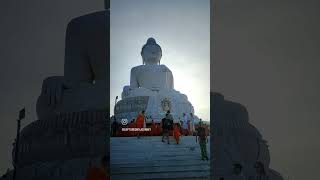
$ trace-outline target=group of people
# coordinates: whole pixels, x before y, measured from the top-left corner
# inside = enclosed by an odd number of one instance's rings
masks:
[[[147,127],[146,120],[145,111],[141,111],[138,116],[126,125],[118,124],[116,120],[113,121],[111,128],[112,132],[112,136],[136,136],[139,138],[142,136],[158,136],[162,135],[162,142],[165,142],[165,138],[170,145],[170,140],[169,136],[173,136],[175,140],[176,144],[180,144],[180,138],[183,134],[184,136],[195,135],[196,137],[196,142],[199,142],[200,147],[201,151],[201,160],[208,160],[206,145],[208,141],[209,130],[207,125],[203,124],[202,119],[196,126],[192,112],[189,117],[183,112],[183,119],[178,121],[178,123],[174,123],[174,119],[169,109],[165,115],[160,124],[155,123],[152,119],[151,123]],[[121,128],[146,128],[146,127],[151,129],[151,131],[122,131]]]
[[[188,135],[194,135],[195,129],[195,123],[194,118],[192,113],[191,112],[189,118],[186,113],[183,113],[182,121],[181,119],[179,122],[182,127],[182,133],[187,136]]]
[[[160,125],[160,124],[155,123],[153,119],[150,124],[147,124],[146,121],[145,112],[143,111],[141,111],[138,115],[136,119],[133,119],[125,125],[121,124],[119,124],[115,119],[113,122],[111,126],[111,135],[115,137],[116,136],[122,136],[126,137],[135,136],[139,137],[142,136],[160,136],[162,132]],[[152,129],[150,130],[152,131],[139,131],[141,132],[135,131],[122,131],[122,128],[146,128],[144,127]]]
[[[125,125],[120,123],[119,123],[114,119],[111,125],[111,136],[121,136],[125,137],[132,136],[159,136],[163,135],[163,131],[166,127],[164,126],[162,120],[161,123],[157,123],[153,120],[151,116],[149,117],[145,116],[145,112],[141,111],[135,119],[133,119],[126,124]],[[179,119],[178,123],[173,123],[173,119],[172,116],[169,110],[169,116],[171,121],[172,126],[169,132],[169,135],[173,136],[175,131],[176,133],[176,138],[178,134],[186,136],[192,135],[195,136],[196,134],[196,128],[200,125],[195,125],[194,118],[192,113],[191,112],[189,117],[186,113],[183,113],[182,120]],[[150,131],[144,131],[140,132],[134,131],[122,131],[122,128],[150,128]],[[204,124],[203,124],[205,131],[208,137],[209,131],[209,126]],[[151,123],[146,123],[146,119],[151,119]],[[168,113],[168,111],[165,116],[166,117]]]
[[[173,118],[169,111],[168,110],[165,116],[162,120],[161,122],[162,126],[162,142],[166,142],[164,141],[165,137],[167,139],[167,143],[170,144],[169,136],[171,131],[177,145],[178,144],[180,143],[180,136],[182,135],[181,130],[185,130],[183,131],[190,130],[190,123],[188,123],[188,129],[186,127],[182,128],[181,129],[181,124],[178,123],[174,124],[173,122]],[[207,153],[206,145],[208,142],[208,133],[202,121],[200,121],[198,126],[195,130],[194,125],[194,120],[192,123],[193,127],[192,132],[195,132],[196,138],[196,142],[199,142],[201,153],[201,159],[204,160],[209,160]],[[189,131],[187,131],[186,135],[189,135]],[[184,112],[184,117],[186,116]],[[183,122],[188,122],[187,120]]]

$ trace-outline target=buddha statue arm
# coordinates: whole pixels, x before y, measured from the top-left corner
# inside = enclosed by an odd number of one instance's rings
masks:
[[[93,75],[92,69],[89,60],[88,49],[86,46],[86,37],[88,36],[83,30],[83,23],[81,23],[81,18],[74,19],[68,24],[66,33],[65,59],[64,70],[65,84],[66,88],[74,88],[78,86],[83,83],[92,83],[94,77],[92,77]]]
[[[60,104],[62,100],[63,92],[64,88],[64,77],[62,76],[53,76],[45,79],[42,84],[42,88],[41,93],[38,99],[36,104],[36,108],[37,114],[39,119],[44,119],[49,117],[53,117],[53,109],[55,108],[56,104]]]
[[[162,66],[162,70],[164,73],[166,78],[165,79],[165,87],[169,89],[174,89],[174,80],[173,75],[170,69],[164,65],[160,65]]]
[[[64,87],[64,77],[62,76],[53,76],[45,79],[42,84],[42,89],[41,94],[40,96],[44,97],[44,101],[45,100],[47,105],[49,106],[53,106],[56,104],[60,103],[61,101],[62,96]]]
[[[168,88],[170,89],[174,89],[174,80],[172,72],[170,71],[169,75],[170,77],[170,82],[168,82],[169,86]]]
[[[137,77],[138,77],[137,74],[138,76],[137,68],[133,68],[131,69],[130,80],[130,87],[131,89],[135,88],[139,88],[139,85]]]

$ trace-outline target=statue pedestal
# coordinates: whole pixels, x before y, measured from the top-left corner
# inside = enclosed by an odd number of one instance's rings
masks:
[[[166,113],[169,109],[176,123],[179,119],[182,120],[183,113],[189,114],[190,113],[194,113],[194,109],[192,105],[188,100],[186,95],[182,94],[179,92],[172,89],[163,89],[159,91],[154,91],[148,90],[144,88],[136,88],[131,91],[129,96],[121,100],[116,104],[115,109],[115,116],[118,121],[122,119],[126,119],[131,120],[136,118],[139,112],[145,109],[145,116],[150,117],[150,115],[155,122],[160,123],[162,118],[164,117]],[[195,122],[199,121],[197,116],[194,116]],[[152,122],[150,118],[147,123]]]
[[[18,179],[24,180],[41,178],[44,179],[54,179],[55,175],[57,180],[63,177],[66,179],[75,179],[73,177],[81,177],[83,180],[90,161],[94,164],[99,165],[100,159],[104,156],[109,153],[109,149],[106,138],[109,127],[109,123],[107,122],[108,116],[106,111],[100,111],[87,111],[64,113],[57,114],[54,118],[46,120],[39,120],[35,121],[24,128],[21,133],[19,158]]]

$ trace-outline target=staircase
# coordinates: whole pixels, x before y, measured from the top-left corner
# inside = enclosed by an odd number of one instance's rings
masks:
[[[210,165],[209,161],[202,161],[201,158],[200,148],[199,144],[195,142],[195,136],[182,136],[180,140],[180,144],[177,145],[172,137],[170,137],[170,145],[165,142],[161,142],[161,136],[150,136],[148,137],[142,137],[138,139],[137,137],[111,137],[110,166],[111,180],[135,180],[159,179],[157,180],[166,179],[209,179],[210,171]],[[208,157],[210,154],[210,145],[208,142],[207,149]]]

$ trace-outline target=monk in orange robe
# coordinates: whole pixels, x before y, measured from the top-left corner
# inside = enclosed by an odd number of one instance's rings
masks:
[[[88,169],[87,174],[85,178],[85,180],[109,180],[109,177],[107,173],[108,165],[107,166],[108,161],[107,163],[107,158],[105,157],[103,157],[101,161],[101,167],[97,167],[93,166]]]
[[[119,130],[119,136],[122,137],[123,137],[125,133],[126,132],[122,131],[123,125],[120,126],[118,132]]]
[[[153,120],[152,119],[151,127],[151,131],[150,135],[152,136],[156,136],[156,126]]]
[[[161,130],[158,124],[155,124],[155,136],[159,136],[161,134]]]
[[[104,172],[103,171],[101,168],[97,167],[93,167],[89,168],[89,169],[87,173],[86,180],[109,180],[109,179],[106,173]]]
[[[181,133],[180,134],[180,129],[177,124],[175,124],[173,130],[173,135],[176,141],[176,144],[179,144]]]
[[[139,128],[143,128],[144,126],[145,116],[144,115],[145,111],[142,111],[142,112],[138,114],[136,121],[136,127]],[[137,135],[138,138],[140,138],[140,134],[142,133],[138,132]]]
[[[116,136],[119,137],[120,135],[119,127],[116,131]]]

